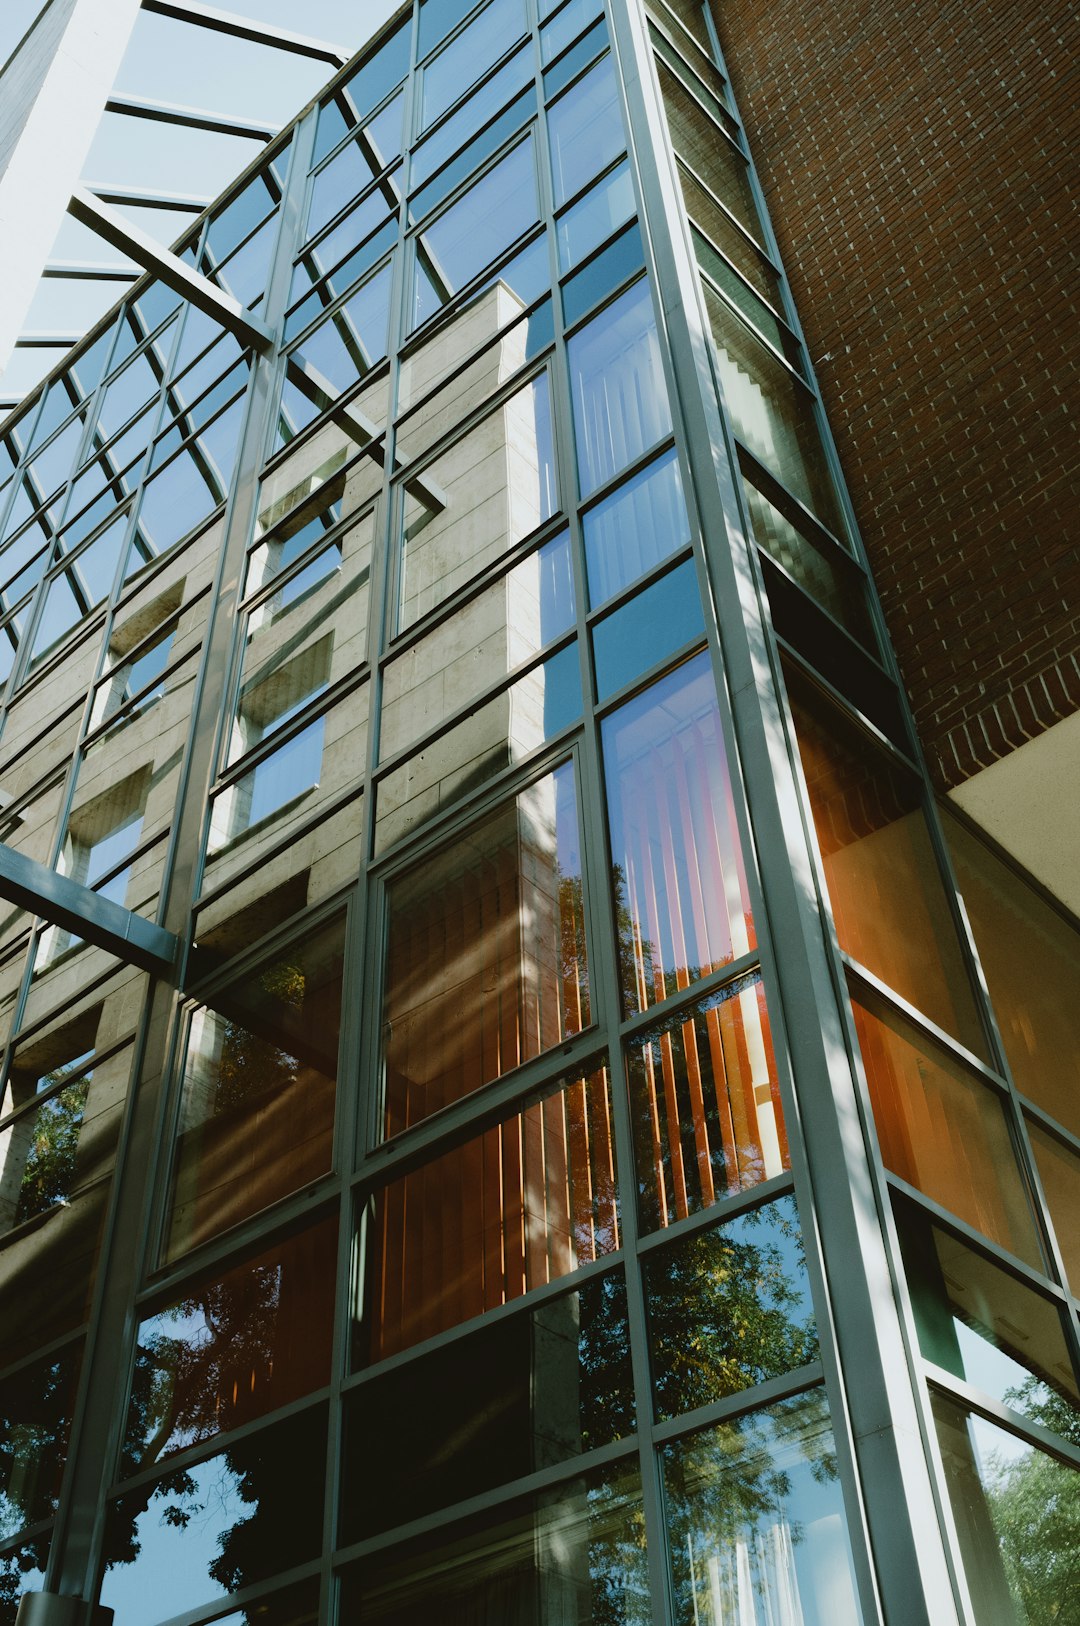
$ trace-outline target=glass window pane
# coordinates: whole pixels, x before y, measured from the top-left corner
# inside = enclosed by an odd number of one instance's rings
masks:
[[[583,525],[591,606],[598,607],[690,541],[690,529],[684,501],[677,455],[673,449],[646,467],[583,515]]]
[[[881,1005],[875,1015],[864,1003],[853,999],[853,1008],[883,1161],[888,1169],[1011,1252],[1040,1268],[1041,1256],[1000,1098],[945,1051],[938,1049],[912,1025]]]
[[[606,56],[548,110],[548,130],[556,208],[568,201],[595,175],[609,166],[625,150],[626,142],[616,77],[610,56]]]
[[[999,1626],[1035,1626],[1069,1617],[1077,1597],[1076,1542],[1080,1518],[1080,1472],[935,1392],[932,1397],[938,1436],[968,1586],[977,1619]]]
[[[367,1297],[354,1336],[358,1364],[375,1363],[567,1275],[618,1249],[620,1236],[610,1085],[602,1068],[522,1108],[479,1136],[437,1157],[376,1193],[365,1216]]]
[[[1030,1121],[1028,1129],[1040,1177],[1064,1264],[1074,1295],[1080,1297],[1080,1156]]]
[[[716,343],[721,385],[734,431],[752,453],[836,534],[843,532],[837,501],[809,390],[748,331],[719,296],[706,286],[705,297],[712,333]]]
[[[546,70],[543,76],[545,97],[553,97],[568,84],[583,67],[609,46],[609,39],[606,21],[602,18],[590,28],[588,32],[551,67]]]
[[[301,352],[296,359],[317,372],[319,387],[332,399],[346,390],[369,371],[386,354],[392,265],[388,264],[373,276],[323,323],[302,341]]]
[[[410,186],[414,188],[422,186],[448,158],[467,145],[478,130],[532,81],[534,70],[532,45],[526,45],[519,51],[464,103],[461,108],[418,146],[411,157]],[[486,153],[496,148],[514,126],[510,125],[484,149],[467,148],[476,155],[461,168],[454,164],[454,178],[438,196],[443,196],[481,162]],[[430,204],[416,201],[417,218],[438,199],[432,195]],[[527,115],[524,109],[536,103],[530,98],[522,106],[522,123]]]
[[[117,1499],[108,1510],[104,1547],[105,1572],[99,1601],[131,1626],[152,1626],[166,1608],[172,1615],[209,1603],[318,1556],[321,1540],[326,1419],[322,1406],[241,1441],[223,1451]]]
[[[635,223],[584,267],[564,283],[562,293],[565,322],[569,327],[615,288],[643,267],[644,262],[640,231]]]
[[[789,686],[795,728],[840,946],[890,987],[983,1059],[986,1054],[985,1042],[922,808],[922,793],[918,780],[894,763],[816,694]]]
[[[598,699],[602,700],[689,643],[700,641],[704,636],[705,625],[693,559],[687,561],[649,586],[594,626],[592,635]]]
[[[859,1626],[859,1611],[828,1407],[822,1390],[815,1390],[666,1446],[663,1457],[677,1626],[769,1626],[799,1622],[801,1626]]]
[[[409,325],[412,330],[446,303],[538,219],[539,209],[532,137],[513,149],[414,239],[414,307]]]
[[[700,179],[679,162],[677,167],[686,209],[690,218],[726,256],[756,292],[778,312],[782,313],[784,309],[779,276],[764,255],[737,227],[728,213],[701,183]]]
[[[325,1172],[330,1166],[340,1013],[344,926],[336,922],[219,996],[214,1009],[201,1007],[192,1014],[186,1045],[178,1138],[175,1152],[168,1253],[173,1256],[258,1211]]]
[[[524,385],[406,485],[403,508],[400,628],[405,630],[544,523],[558,508],[548,378],[546,371]],[[439,411],[451,411],[452,402],[439,402]]]
[[[574,641],[532,669],[385,776],[377,787],[375,846],[379,854],[429,818],[444,811],[505,768],[519,764],[557,734],[580,720],[582,707],[579,655]]]
[[[513,1502],[372,1557],[344,1572],[342,1618],[395,1626],[437,1621],[450,1626],[472,1622],[514,1626],[543,1621],[569,1626],[647,1626],[652,1618],[645,1556],[640,1491],[636,1466],[618,1465],[566,1483],[530,1499]]]
[[[435,729],[442,721],[571,628],[574,621],[574,597],[568,532],[564,531],[515,566],[401,654],[384,670],[380,756],[388,758]]]
[[[714,685],[707,653],[694,658],[615,712],[602,723],[614,884],[616,893],[624,1006],[627,1015],[646,1008],[750,950],[755,942]]]
[[[732,141],[722,134],[716,122],[663,62],[657,62],[657,71],[673,146],[691,173],[699,178],[731,211],[738,223],[759,240],[762,234],[747,163]]]
[[[411,19],[407,19],[345,81],[319,111],[313,163],[318,163],[333,147],[349,127],[360,121],[408,72],[411,44]]]
[[[558,220],[556,229],[561,273],[567,273],[622,224],[635,214],[636,204],[629,164],[624,159]]]
[[[868,584],[864,575],[839,548],[829,542],[808,517],[788,500],[783,511],[758,488],[769,481],[764,470],[754,469],[753,478],[744,476],[742,483],[754,541],[812,598],[870,652],[877,654],[880,639],[870,617]],[[773,487],[778,502],[783,496]]]
[[[82,1346],[78,1344],[37,1362],[0,1382],[0,1527],[6,1539],[21,1529],[55,1513],[65,1457]],[[4,1582],[0,1571],[0,1604],[4,1598]]]
[[[386,1062],[384,1134],[395,1135],[581,1030],[590,1021],[588,979],[582,918],[581,868],[573,767],[568,762],[481,820],[472,830],[388,886],[387,984],[383,1011]]]
[[[426,127],[446,109],[525,32],[526,22],[522,0],[493,0],[479,16],[462,31],[448,47],[429,63],[423,71],[422,125]]]
[[[1080,1073],[1080,1003],[1075,996],[1080,983],[1080,933],[1013,870],[987,848],[957,820],[945,814],[945,830],[1010,1065],[1018,1088],[1075,1134],[1080,1135],[1080,1094],[1075,1086]]]
[[[627,1046],[627,1064],[641,1221],[645,1231],[665,1226],[779,1174],[789,1167],[789,1151],[766,1005],[759,975],[744,979],[680,1011]]]
[[[568,345],[580,489],[583,498],[671,432],[671,416],[648,279],[641,279],[571,338]]]
[[[351,1394],[346,1403],[345,1481],[341,1541],[361,1539],[622,1438],[634,1430],[633,1390],[624,1284],[619,1270],[532,1309],[487,1325],[368,1382]]]
[[[927,1359],[987,1393],[993,1399],[1073,1440],[1080,1436],[1080,1387],[1067,1345],[1061,1309],[1016,1279],[958,1238],[932,1222],[913,1203],[896,1202],[897,1224],[922,1352]]]
[[[314,177],[305,235],[309,238],[314,236],[354,198],[358,196],[375,178],[379,171],[373,158],[359,140],[353,140]]]
[[[155,1461],[256,1419],[322,1386],[329,1380],[337,1227],[333,1218],[288,1239],[218,1276],[189,1283],[181,1295],[140,1323],[124,1447],[123,1474],[150,1467]]]
[[[817,1360],[818,1345],[800,1224],[793,1197],[785,1197],[648,1255],[644,1270],[657,1415],[661,1418],[678,1416]]]

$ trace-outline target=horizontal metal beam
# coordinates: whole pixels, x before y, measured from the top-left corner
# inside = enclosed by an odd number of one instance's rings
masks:
[[[61,875],[7,845],[0,842],[0,895],[8,902],[131,963],[156,972],[170,969],[177,962],[179,942],[175,935],[70,878]]]
[[[203,196],[172,193],[149,193],[138,188],[114,187],[89,183],[86,189],[105,204],[115,204],[162,210],[199,214],[214,200]]]
[[[19,349],[65,349],[76,343],[82,335],[68,333],[29,332],[19,335],[13,347]]]
[[[265,324],[242,308],[238,301],[215,286],[170,250],[163,247],[120,214],[110,209],[84,188],[78,188],[71,198],[69,209],[74,218],[94,231],[112,246],[140,264],[182,297],[218,321],[244,345],[263,352],[272,346],[272,334]]]
[[[143,0],[143,10],[176,20],[204,27],[213,31],[327,62],[335,66],[343,66],[353,54],[347,48],[256,22],[251,19],[198,4],[195,0]]]
[[[281,126],[263,122],[254,122],[180,104],[148,101],[142,98],[112,95],[106,103],[105,112],[168,124],[268,142],[279,133]]]
[[[105,262],[99,263],[75,261],[55,261],[46,264],[41,274],[44,279],[60,279],[80,281],[119,282],[129,283],[137,279],[142,272],[138,269]]]

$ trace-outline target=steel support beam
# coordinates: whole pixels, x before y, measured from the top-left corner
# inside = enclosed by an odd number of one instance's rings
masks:
[[[213,200],[204,196],[173,193],[154,193],[133,187],[112,187],[87,182],[85,189],[104,204],[116,204],[142,208],[196,214],[201,213]]]
[[[199,4],[194,0],[143,0],[143,10],[172,19],[204,27],[212,31],[326,62],[336,67],[344,66],[353,53],[344,47],[256,22],[251,19]]]
[[[140,98],[113,95],[106,102],[105,111],[109,113],[267,142],[280,132],[280,126],[267,123],[258,123],[180,104],[148,101]]]
[[[78,188],[71,197],[69,208],[73,217],[99,234],[103,239],[151,272],[183,298],[218,321],[244,345],[262,351],[270,349],[272,334],[265,324],[243,309],[236,300],[213,285],[185,262],[83,188]]]
[[[45,265],[41,274],[43,279],[58,279],[78,281],[113,282],[131,283],[142,274],[139,269],[106,262],[53,261]]]
[[[0,895],[8,902],[115,955],[154,973],[171,969],[177,961],[179,940],[171,933],[83,885],[44,866],[7,845],[0,843]]]
[[[0,370],[4,367],[24,322],[73,188],[79,177],[139,11],[139,0],[51,0],[0,73],[0,238],[4,259],[4,296],[0,311]]]

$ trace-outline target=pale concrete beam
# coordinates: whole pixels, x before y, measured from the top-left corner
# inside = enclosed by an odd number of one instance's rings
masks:
[[[104,203],[193,214],[200,214],[213,199],[201,195],[166,192],[151,192],[137,187],[113,186],[88,182],[85,189]]]
[[[52,870],[7,845],[0,843],[0,898],[123,959],[151,971],[163,971],[175,965],[179,943],[175,936],[152,922],[73,880]]]
[[[133,267],[126,267],[110,262],[58,261],[51,261],[44,266],[41,274],[44,279],[58,279],[83,281],[131,283],[139,278],[141,271]]]
[[[241,307],[238,301],[215,286],[170,250],[163,246],[81,186],[72,193],[69,205],[73,217],[96,232],[112,246],[140,264],[186,300],[214,318],[235,335],[242,344],[263,352],[271,346],[273,336],[267,326]]]
[[[6,365],[37,288],[39,275],[54,241],[72,191],[79,178],[140,8],[140,0],[51,0],[0,74],[0,246],[3,262],[4,297],[0,305],[0,371]]]

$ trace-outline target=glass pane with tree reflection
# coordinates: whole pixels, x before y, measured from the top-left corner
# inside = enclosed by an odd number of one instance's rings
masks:
[[[326,1171],[330,1166],[339,1035],[344,924],[340,920],[216,996],[213,1008],[202,1006],[193,1013],[186,1047],[179,1133],[175,1155],[168,1251],[171,1257],[260,1210]]]
[[[590,1020],[578,824],[573,767],[567,763],[499,807],[450,845],[390,885],[386,986],[383,1011],[385,1043],[385,1135],[395,1135],[585,1028]]]
[[[707,652],[691,659],[604,720],[603,738],[623,998],[626,1015],[645,1009],[751,950],[755,939],[714,684]]]
[[[641,1219],[646,1230],[668,1225],[789,1168],[789,1150],[766,1005],[759,975],[741,980],[676,1013],[628,1047],[627,1058]]]
[[[529,1626],[650,1626],[651,1619],[640,1487],[636,1467],[620,1464],[503,1506],[376,1555],[352,1567],[344,1575],[342,1620],[373,1626]]]
[[[818,1342],[806,1269],[801,1227],[793,1197],[786,1197],[649,1255],[644,1272],[653,1350],[654,1379],[658,1416],[667,1417],[687,1412],[817,1360]]]
[[[226,1450],[152,1480],[116,1500],[108,1510],[104,1549],[105,1572],[99,1600],[129,1626],[144,1626],[216,1600],[318,1556],[321,1540],[326,1427],[325,1407],[319,1407],[238,1442]]]
[[[78,1343],[20,1370],[0,1383],[0,1539],[7,1539],[23,1528],[49,1516],[55,1511],[65,1457],[82,1343]],[[0,1573],[0,1615],[2,1619],[3,1579]]]
[[[156,1460],[251,1421],[321,1386],[328,1380],[337,1228],[331,1219],[282,1242],[220,1276],[191,1283],[179,1297],[140,1323],[124,1453],[124,1473],[151,1466]]]
[[[634,1428],[633,1389],[623,1275],[620,1269],[515,1315],[500,1318],[407,1363],[397,1365],[353,1391],[348,1400],[342,1541],[359,1540],[627,1436]]]
[[[663,1450],[676,1623],[683,1626],[857,1626],[862,1619],[857,1601],[828,1408],[823,1392],[814,1390],[677,1442]]]
[[[621,1245],[610,1083],[603,1068],[588,1076],[572,1078],[472,1139],[437,1156],[375,1194],[361,1222],[367,1248],[365,1299],[354,1335],[357,1362],[373,1364],[558,1279],[614,1251]]]

